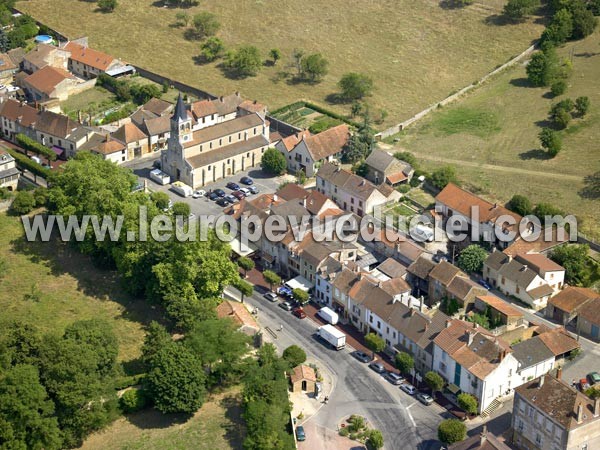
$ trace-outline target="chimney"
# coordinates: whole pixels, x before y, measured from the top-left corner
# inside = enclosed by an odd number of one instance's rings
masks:
[[[473,324],[473,328],[476,329],[478,328],[478,324],[474,322]]]
[[[307,201],[305,197],[302,202],[303,206],[304,207],[308,206],[307,205]]]
[[[580,424],[583,422],[583,406],[581,402],[580,402],[577,407],[577,423]]]
[[[497,208],[498,204],[497,206],[497,203],[494,203],[493,208],[493,209]]]
[[[480,434],[480,447],[483,447],[487,440],[487,424],[484,424],[483,427],[482,431]]]
[[[238,91],[235,92],[236,97],[240,97],[240,92]]]
[[[545,379],[545,375],[542,375],[539,380],[538,384],[538,388],[539,388],[543,387]]]
[[[419,300],[420,301],[419,306],[419,311],[422,312],[423,312],[424,302],[424,298],[422,295]]]
[[[273,194],[273,202],[277,202],[278,200],[278,196],[277,194]]]
[[[600,398],[595,398],[594,401],[594,411],[593,415],[594,417],[598,417],[600,414]]]
[[[467,341],[467,345],[471,345],[473,341],[473,336],[469,330],[465,331],[465,336]]]
[[[499,362],[502,362],[503,360],[506,356],[506,349],[505,351],[504,349],[500,351],[499,356]]]
[[[428,329],[429,323],[430,322],[426,321],[424,327],[424,331],[427,331]]]
[[[448,328],[451,326],[451,320],[450,319],[446,320],[446,322],[445,327]]]
[[[562,367],[558,367],[556,373],[556,378],[557,380],[561,380],[562,376]]]
[[[508,255],[508,258],[507,262],[511,262],[512,260],[512,256],[510,255]]]
[[[519,270],[523,272],[527,270],[528,266],[524,264],[522,268]]]

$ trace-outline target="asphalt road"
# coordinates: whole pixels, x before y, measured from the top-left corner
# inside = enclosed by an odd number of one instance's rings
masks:
[[[325,346],[315,336],[318,325],[310,319],[299,320],[273,303],[267,302],[258,292],[246,300],[251,306],[259,308],[258,319],[262,327],[270,329],[277,337],[273,340],[280,351],[292,344],[299,345],[312,357],[319,361],[332,373],[334,381],[333,391],[329,396],[329,402],[321,408],[317,414],[310,419],[320,426],[335,431],[344,418],[352,414],[359,414],[365,416],[373,427],[382,431],[386,449],[417,449],[422,450],[439,449],[440,445],[436,439],[438,424],[444,417],[445,412],[436,405],[424,406],[368,368],[367,364],[361,363],[351,356],[351,349],[336,351]],[[284,325],[282,331],[277,331],[280,325]]]

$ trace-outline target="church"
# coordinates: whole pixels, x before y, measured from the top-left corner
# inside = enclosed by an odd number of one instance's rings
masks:
[[[162,170],[171,176],[172,181],[179,180],[195,189],[250,168],[259,166],[264,152],[269,146],[269,125],[266,119],[266,109],[254,103],[246,102],[237,94],[212,100],[202,100],[191,104],[188,109],[180,94],[170,124],[170,135],[167,148],[161,155]]]

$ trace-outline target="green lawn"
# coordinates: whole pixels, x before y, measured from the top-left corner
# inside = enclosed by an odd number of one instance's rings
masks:
[[[17,7],[31,14],[37,19],[71,37],[89,36],[90,45],[148,69],[219,95],[239,90],[246,97],[264,102],[273,110],[303,98],[327,106],[339,112],[349,113],[349,105],[327,104],[338,91],[337,82],[343,74],[352,71],[364,72],[374,79],[375,90],[369,102],[375,116],[384,108],[389,114],[383,127],[403,120],[470,83],[524,50],[541,34],[542,26],[534,18],[517,25],[496,25],[496,19],[506,0],[484,0],[464,8],[443,8],[438,1],[388,0],[352,3],[342,0],[307,0],[301,3],[294,0],[279,0],[202,2],[189,9],[165,8],[156,0],[122,0],[114,13],[107,14],[96,12],[96,2],[65,0],[19,1]],[[266,60],[270,48],[280,48],[283,58],[275,65],[265,65],[258,76],[240,80],[225,77],[217,63],[197,64],[194,59],[199,53],[199,42],[184,39],[185,30],[174,26],[176,14],[183,11],[191,15],[204,11],[215,13],[222,26],[218,34],[230,49],[248,43],[258,47]],[[292,80],[291,55],[295,48],[311,53],[320,51],[329,61],[329,72],[319,84],[296,83]]]
[[[108,320],[113,326],[119,342],[119,360],[128,361],[138,358],[144,335],[142,324],[149,319],[151,310],[145,302],[133,300],[123,292],[115,273],[103,271],[93,266],[88,258],[84,257],[66,244],[53,242],[49,243],[29,242],[24,240],[23,228],[20,219],[0,213],[0,260],[5,261],[5,267],[0,283],[0,324],[5,321],[20,320],[34,325],[43,331],[61,333],[66,326],[77,320],[97,318]],[[32,290],[38,290],[42,293],[39,301],[26,300]]]
[[[183,417],[178,415],[163,415],[153,410],[145,410],[120,419],[103,431],[93,435],[85,441],[81,449],[86,450],[161,450],[166,449],[173,450],[204,449],[219,450],[242,449],[242,444],[244,437],[244,429],[241,414],[241,399],[238,387],[211,397],[192,418]]]
[[[600,210],[597,200],[584,198],[577,193],[584,187],[584,177],[600,170],[600,31],[582,41],[570,43],[558,52],[564,57],[573,59],[573,71],[566,94],[556,99],[549,98],[548,88],[533,88],[528,86],[524,66],[519,66],[501,74],[455,104],[442,108],[396,137],[399,146],[421,157],[422,165],[429,170],[445,165],[444,161],[450,160],[457,170],[460,178],[466,185],[492,200],[508,201],[513,194],[520,193],[529,196],[533,202],[549,202],[579,217],[579,229],[600,239]],[[552,104],[565,97],[575,98],[584,95],[589,96],[592,106],[585,119],[574,119],[563,134],[563,149],[557,157],[550,159],[539,148],[538,135],[542,126],[547,126],[547,115]]]

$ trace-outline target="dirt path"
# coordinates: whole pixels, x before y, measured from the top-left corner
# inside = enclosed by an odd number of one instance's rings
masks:
[[[584,178],[580,176],[549,172],[537,171],[505,166],[482,163],[452,159],[429,155],[423,153],[413,152],[417,157],[422,159],[447,163],[451,164],[460,165],[504,172],[527,175],[547,177],[565,180],[581,182]]]

